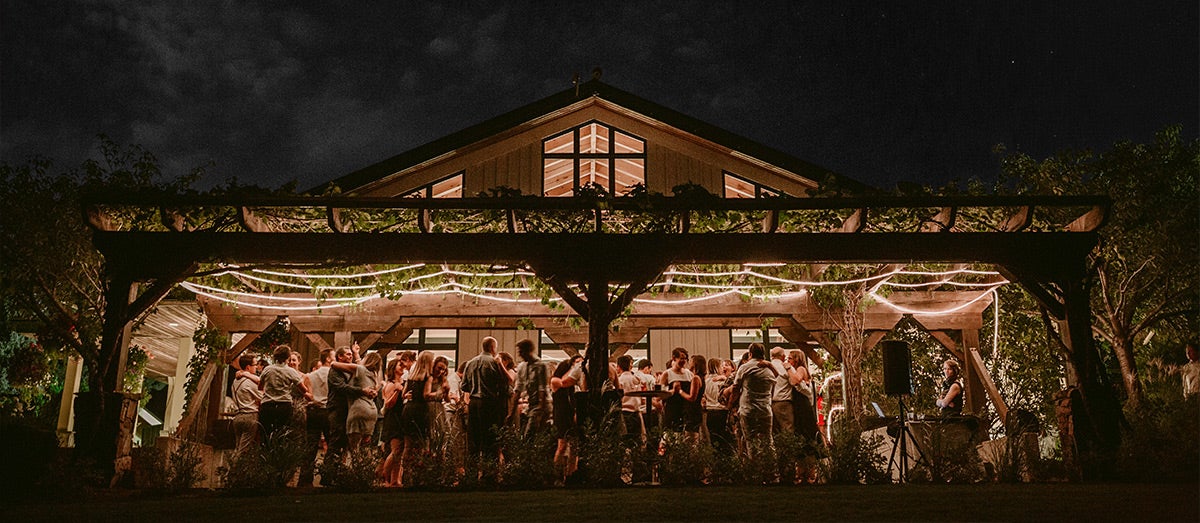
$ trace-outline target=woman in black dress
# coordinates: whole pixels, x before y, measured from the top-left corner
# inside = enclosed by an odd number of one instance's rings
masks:
[[[576,410],[573,400],[577,373],[571,372],[576,364],[582,358],[576,357],[558,363],[550,382],[552,393],[553,426],[557,437],[557,446],[554,458],[555,467],[561,471],[563,480],[574,472],[576,460],[573,454],[572,441],[577,439],[577,434],[575,414]]]
[[[943,369],[945,379],[942,384],[942,397],[936,401],[937,406],[941,408],[941,415],[946,416],[961,415],[963,402],[962,386],[959,381],[960,377],[960,368],[957,361],[948,359],[944,362]]]
[[[435,399],[438,391],[431,391],[431,375],[435,355],[430,351],[423,351],[419,355],[415,364],[411,370],[404,389],[405,404],[401,413],[400,425],[404,440],[404,475],[408,477],[415,453],[424,449],[429,437],[430,417],[428,402]]]

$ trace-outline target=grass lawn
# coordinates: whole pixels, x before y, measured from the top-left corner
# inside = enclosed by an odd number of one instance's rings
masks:
[[[834,520],[839,521],[1117,521],[1129,522],[1200,521],[1200,484],[990,484],[982,485],[924,485],[757,487],[646,487],[611,489],[554,489],[531,491],[392,491],[368,494],[342,494],[316,490],[286,490],[263,496],[240,496],[200,490],[168,497],[126,492],[105,492],[83,496],[61,496],[40,500],[8,500],[0,519],[19,522],[100,520],[117,521],[312,521],[316,520],[491,521],[782,521]]]

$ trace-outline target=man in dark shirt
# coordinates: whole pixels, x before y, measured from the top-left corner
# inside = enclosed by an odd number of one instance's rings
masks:
[[[492,462],[498,461],[499,455],[498,436],[506,416],[511,383],[508,375],[500,365],[496,358],[497,340],[492,337],[485,337],[482,342],[482,352],[466,364],[461,388],[464,396],[468,398],[468,450],[471,458],[480,458]]]

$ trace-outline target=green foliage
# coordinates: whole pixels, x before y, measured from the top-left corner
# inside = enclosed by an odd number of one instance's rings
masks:
[[[62,360],[55,355],[49,354],[36,341],[15,332],[0,333],[0,377],[0,414],[24,416],[37,415],[46,407],[53,407],[56,394],[62,394]]]
[[[1124,432],[1118,455],[1118,466],[1122,480],[1145,482],[1194,482],[1200,466],[1200,411],[1200,397],[1194,396],[1184,399],[1177,394],[1172,399],[1162,400],[1146,399],[1137,408],[1126,412],[1129,423]]]
[[[285,429],[275,433],[271,440],[258,447],[253,447],[243,452],[234,454],[227,465],[218,467],[217,472],[223,487],[234,493],[250,494],[265,489],[287,486],[295,474],[301,462],[306,458],[305,435],[301,432]],[[347,475],[353,476],[355,471],[361,470],[352,463]],[[371,467],[368,473],[373,476],[375,468]],[[346,479],[338,475],[339,482]],[[323,470],[322,477],[326,477]]]
[[[582,484],[603,487],[619,486],[623,484],[622,477],[626,463],[627,445],[618,430],[614,430],[612,425],[606,423],[596,427],[587,422],[582,429],[582,436],[578,442],[579,468],[576,474],[581,476]]]
[[[49,487],[62,475],[55,472],[62,466],[56,455],[58,447],[55,433],[52,427],[40,426],[28,418],[21,418],[8,415],[0,415],[0,498],[11,496],[15,498],[31,494],[38,490]]]
[[[979,455],[969,433],[959,425],[941,425],[931,431],[929,439],[921,448],[923,454],[922,459],[911,471],[911,481],[927,481],[933,483],[973,483],[982,479],[984,469]]]
[[[668,431],[663,435],[660,446],[662,454],[658,467],[659,482],[664,485],[697,485],[702,483],[714,467],[716,459],[715,451],[711,445],[701,441],[689,434]]]
[[[129,393],[141,393],[145,376],[145,371],[149,361],[153,357],[152,354],[136,345],[131,345],[128,350],[126,369],[126,373],[123,379],[123,391]]]
[[[1116,358],[1126,386],[1125,391],[1135,403],[1142,399],[1136,353],[1142,350],[1143,337],[1152,332],[1173,338],[1176,344],[1200,332],[1200,295],[1194,290],[1200,287],[1200,236],[1195,233],[1200,227],[1200,140],[1185,142],[1180,125],[1160,130],[1152,143],[1140,144],[1121,142],[1102,154],[1070,151],[1041,161],[1019,154],[1004,156],[1000,190],[1022,194],[1102,194],[1113,198],[1106,225],[1099,230],[1100,242],[1091,255],[1093,330]],[[1079,208],[1047,211],[1048,218],[1062,218],[1054,214],[1080,214]]]
[[[87,161],[78,168],[56,173],[50,160],[36,158],[23,165],[0,164],[0,200],[6,202],[5,212],[0,214],[0,297],[6,317],[35,323],[38,342],[48,354],[63,355],[73,352],[81,356],[87,369],[88,389],[104,392],[99,371],[100,341],[107,282],[103,271],[104,261],[91,242],[91,233],[82,220],[81,201],[82,196],[139,192],[175,193],[185,191],[198,178],[199,170],[165,183],[153,155],[137,146],[122,147],[101,136],[100,159]],[[113,217],[118,224],[137,222],[158,223],[157,210],[115,211]]]
[[[364,445],[352,451],[348,451],[345,457],[347,461],[325,458],[319,468],[322,485],[330,485],[332,489],[343,492],[369,492],[375,490],[377,486],[377,477],[376,472],[382,461],[377,449],[371,446]]]
[[[464,433],[441,424],[435,424],[431,429],[430,437],[425,450],[417,454],[412,463],[406,463],[403,479],[405,486],[419,488],[440,488],[456,486],[465,486],[467,474],[465,474],[466,442]],[[471,477],[471,484],[475,483],[475,478]]]
[[[887,458],[882,455],[879,450],[883,443],[883,437],[876,435],[865,435],[853,419],[845,419],[834,426],[833,439],[828,459],[820,462],[819,469],[822,477],[830,484],[877,484],[891,482],[887,469]]]
[[[528,488],[542,488],[554,485],[555,473],[552,457],[554,455],[556,440],[553,433],[549,430],[522,435],[521,430],[507,426],[500,435],[500,443],[504,451],[504,460],[499,469],[499,483],[505,487]]]
[[[230,347],[230,339],[221,330],[208,327],[202,322],[193,333],[194,352],[188,363],[188,373],[184,389],[185,397],[192,397],[198,385],[205,368],[213,361],[218,359],[222,351]]]
[[[141,447],[133,449],[135,476],[139,487],[169,492],[174,492],[195,487],[205,480],[206,476],[201,469],[203,462],[199,445],[179,439],[179,446],[169,453],[159,447]]]

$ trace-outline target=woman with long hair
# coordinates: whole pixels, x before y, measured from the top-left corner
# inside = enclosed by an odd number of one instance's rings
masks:
[[[562,474],[558,477],[563,481],[574,472],[577,463],[574,453],[572,442],[577,439],[578,431],[576,421],[576,409],[573,401],[576,382],[572,368],[580,358],[577,356],[563,361],[558,364],[553,374],[550,382],[552,393],[553,424],[557,439],[557,446],[554,457],[555,468]]]
[[[406,382],[404,394],[405,402],[401,416],[401,427],[404,439],[404,449],[402,455],[403,476],[407,476],[412,467],[413,458],[418,450],[423,450],[429,438],[430,424],[430,414],[429,403],[439,398],[441,390],[433,391],[431,374],[434,366],[434,354],[430,351],[424,351],[419,354]]]
[[[728,417],[728,406],[722,401],[721,392],[726,386],[726,377],[722,372],[723,361],[717,357],[707,360],[708,370],[704,377],[705,383],[702,401],[705,412],[705,423],[710,443],[715,448],[719,455],[728,456],[733,452],[732,435],[729,430]]]
[[[403,375],[407,367],[398,356],[389,361],[385,375],[387,379],[384,383],[382,393],[384,400],[384,417],[381,438],[388,447],[389,453],[380,467],[380,475],[386,487],[392,487],[399,486],[400,482],[401,461],[403,449],[403,434],[401,428],[401,414],[403,402],[401,398],[403,391]]]
[[[693,434],[698,438],[702,432],[704,408],[703,400],[706,389],[707,359],[702,355],[693,355],[691,359],[690,366],[693,373],[692,382],[690,388],[692,392],[691,397],[685,405],[686,420],[685,425],[685,432]]]
[[[952,359],[948,359],[944,362],[943,369],[945,379],[942,384],[943,396],[936,401],[937,406],[941,408],[941,416],[961,415],[963,403],[963,388],[960,382],[960,367],[958,362]]]
[[[666,430],[678,432],[686,432],[688,427],[688,419],[687,408],[688,402],[694,401],[698,387],[694,385],[695,375],[688,369],[689,361],[688,351],[680,346],[672,350],[671,365],[662,374],[659,379],[659,384],[672,394],[664,400],[664,421]]]
[[[449,366],[449,360],[443,356],[437,356],[434,360],[431,375],[431,383],[430,388],[434,396],[429,403],[431,423],[431,430],[443,435],[447,434],[449,427],[444,402],[448,400],[450,393]]]

